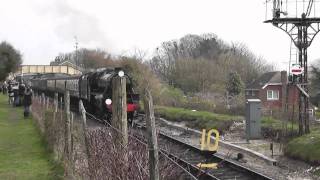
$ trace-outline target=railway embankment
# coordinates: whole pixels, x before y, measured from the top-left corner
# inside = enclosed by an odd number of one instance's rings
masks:
[[[23,109],[20,107],[13,107],[7,104],[7,96],[0,95],[0,179],[39,179],[43,180],[48,179],[61,179],[63,176],[63,168],[53,160],[52,155],[48,150],[46,143],[40,134],[39,131],[31,117],[26,119],[23,118]]]

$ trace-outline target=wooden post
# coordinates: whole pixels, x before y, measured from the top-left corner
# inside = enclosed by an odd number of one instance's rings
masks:
[[[53,121],[52,126],[54,127],[55,139],[53,145],[53,147],[54,155],[58,157],[56,158],[59,159],[59,153],[57,151],[57,145],[59,145],[58,140],[59,134],[59,130],[57,130],[57,126],[56,122],[57,124],[56,118],[57,118],[58,102],[58,93],[55,93],[54,96],[54,106],[53,117]]]
[[[149,166],[150,180],[159,180],[159,165],[158,148],[157,137],[156,132],[155,121],[153,104],[153,100],[151,94],[149,90],[145,90],[144,101],[144,107],[146,115],[147,135],[148,139],[149,159]]]
[[[39,100],[41,107],[42,105],[42,94],[40,94],[39,96]]]
[[[62,111],[63,104],[62,106],[63,102],[62,97],[60,97],[60,120],[62,123],[62,113],[63,109]]]
[[[88,142],[89,142],[86,135],[87,134],[87,130],[86,115],[86,111],[83,104],[82,100],[80,100],[79,103],[79,108],[82,118],[82,127],[84,135],[85,141],[86,150],[88,157],[89,155]]]
[[[72,168],[72,172],[74,172],[75,168],[74,161],[75,157],[74,159],[74,134],[73,130],[74,126],[74,113],[71,113],[70,130],[70,163]]]
[[[71,140],[71,156],[73,159],[73,145],[74,135],[73,131],[74,125],[74,113],[71,113],[70,126]]]
[[[49,108],[50,100],[48,96],[46,99],[46,110],[50,109]]]
[[[57,113],[58,111],[58,93],[55,93],[54,96],[54,112]]]
[[[42,120],[44,120],[45,116],[45,109],[46,111],[45,106],[45,95],[46,94],[42,93],[41,100],[41,106],[43,107],[42,110]]]
[[[70,96],[69,91],[66,91],[65,94],[65,99],[64,97],[65,105],[66,120],[65,123],[65,153],[69,161],[71,150],[71,141],[70,124]]]
[[[46,94],[42,93],[42,99],[41,97],[42,101],[42,104],[44,107],[45,103],[45,95]]]
[[[90,173],[91,170],[90,165],[90,158],[89,145],[89,141],[87,137],[87,132],[86,115],[86,111],[83,104],[82,100],[80,100],[79,103],[79,107],[80,113],[82,117],[82,125],[84,138],[85,144],[85,148],[88,160],[87,163],[88,161],[88,165],[89,173],[90,175],[94,175]]]
[[[113,136],[115,145],[118,146],[118,144],[121,148],[121,144],[125,148],[128,143],[128,139],[127,118],[127,107],[126,86],[126,78],[124,77],[117,76],[112,79],[112,87],[113,85],[112,94],[112,126],[121,131],[119,132],[114,132]]]

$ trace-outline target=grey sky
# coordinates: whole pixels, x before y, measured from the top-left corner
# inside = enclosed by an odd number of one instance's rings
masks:
[[[125,53],[134,49],[146,50],[150,55],[161,42],[173,39],[177,39],[187,34],[193,34],[214,33],[227,42],[241,42],[247,45],[256,55],[264,57],[269,62],[273,62],[279,70],[288,66],[284,63],[289,61],[290,39],[285,33],[269,24],[264,24],[266,10],[263,0],[154,0],[92,0],[88,1],[82,0],[30,0],[26,1],[16,0],[1,0],[0,15],[1,28],[0,33],[0,41],[7,40],[23,53],[24,64],[48,64],[60,52],[68,52],[74,50],[74,36],[78,36],[79,47],[94,48],[98,47],[115,54]],[[316,37],[308,52],[310,61],[320,57],[320,38]]]

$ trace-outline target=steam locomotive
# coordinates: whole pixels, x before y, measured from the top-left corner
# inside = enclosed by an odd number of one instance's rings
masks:
[[[132,79],[129,75],[124,73],[120,68],[113,69],[109,68],[104,68],[106,69],[96,71],[81,75],[75,76],[70,76],[63,74],[41,75],[32,79],[31,80],[32,89],[37,93],[44,93],[48,96],[53,97],[55,92],[59,93],[59,96],[63,97],[64,93],[68,90],[70,94],[70,98],[71,104],[73,101],[75,105],[80,100],[82,100],[87,111],[93,113],[99,117],[108,120],[110,120],[112,116],[112,78],[116,76],[124,76],[126,79],[127,101],[127,116],[129,121],[133,120],[134,116],[135,116],[138,109],[139,99],[139,95],[134,92]]]

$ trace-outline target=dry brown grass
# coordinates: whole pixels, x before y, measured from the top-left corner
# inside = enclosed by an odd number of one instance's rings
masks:
[[[112,133],[109,127],[103,127],[89,132],[88,136],[90,137],[89,150],[90,148],[90,173],[92,179],[118,179],[127,180],[131,179],[140,180],[149,179],[149,163],[148,150],[145,144],[143,144],[135,138],[133,136],[129,136],[129,142],[127,146],[121,146],[120,150],[112,141]],[[178,179],[183,172],[165,157],[160,155],[159,170],[161,179]],[[125,153],[127,155],[127,159],[123,157]]]
[[[54,152],[55,158],[64,164],[65,170],[65,177],[68,179],[72,178],[75,179],[119,179],[123,180],[130,179],[135,179],[140,180],[149,179],[148,148],[132,136],[129,136],[129,141],[128,145],[120,149],[113,143],[110,127],[103,126],[96,128],[88,128],[86,135],[89,141],[88,146],[89,154],[86,153],[85,134],[83,130],[80,117],[76,115],[72,114],[73,119],[71,125],[71,132],[72,136],[71,141],[71,153],[69,154],[65,152],[66,113],[62,110],[58,108],[58,112],[54,112],[53,102],[49,103],[48,108],[40,103],[38,98],[36,96],[33,101],[32,110],[33,114],[40,129],[47,141],[49,148]],[[160,154],[160,168],[159,170],[161,179],[173,179],[178,180],[181,175],[184,174],[183,170],[177,167],[174,163],[164,156]],[[124,156],[125,153],[127,156],[127,162]]]

